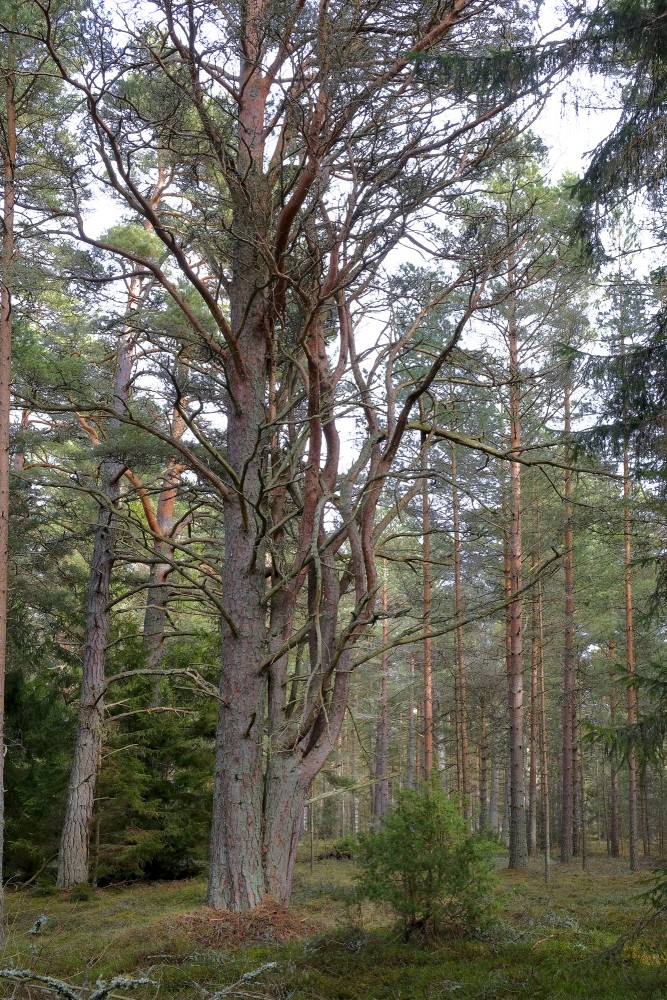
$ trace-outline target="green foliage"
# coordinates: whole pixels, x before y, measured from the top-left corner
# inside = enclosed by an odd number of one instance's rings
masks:
[[[381,831],[361,839],[359,897],[390,904],[404,921],[406,939],[417,929],[431,936],[447,932],[466,933],[488,923],[492,910],[493,884],[490,861],[492,845],[486,838],[469,834],[459,810],[433,781],[421,791],[402,791],[396,808],[387,817]]]

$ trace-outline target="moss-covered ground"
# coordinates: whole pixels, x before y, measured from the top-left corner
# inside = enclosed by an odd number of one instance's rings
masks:
[[[299,862],[293,905],[289,917],[274,910],[253,921],[216,922],[202,906],[205,889],[203,880],[124,886],[62,896],[37,889],[8,892],[6,941],[0,965],[26,968],[85,988],[115,975],[146,976],[156,983],[132,993],[138,1000],[195,1000],[239,984],[229,995],[272,1000],[395,1000],[413,998],[531,998],[622,1000],[638,997],[667,998],[667,926],[654,921],[612,959],[604,953],[651,913],[638,895],[646,889],[645,876],[629,875],[626,862],[592,858],[587,872],[554,864],[551,881],[547,886],[537,864],[521,874],[498,868],[499,906],[495,928],[480,938],[405,943],[390,914],[353,903],[354,864],[346,861]],[[54,995],[44,983],[21,983],[0,979],[0,996],[20,1000],[47,1000]],[[240,980],[243,975],[267,963],[276,963],[255,979]],[[48,918],[36,935],[29,932],[41,913]]]

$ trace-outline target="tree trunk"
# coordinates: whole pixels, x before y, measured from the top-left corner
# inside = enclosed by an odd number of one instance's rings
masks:
[[[490,779],[489,802],[489,827],[494,834],[500,833],[499,814],[499,774],[497,765],[492,761],[490,764]]]
[[[461,551],[457,474],[456,445],[452,444],[451,453],[452,503],[454,574],[454,602],[457,624],[455,632],[456,660],[457,665],[456,672],[457,712],[460,737],[460,757],[461,779],[460,790],[463,800],[464,815],[468,821],[472,817],[472,809],[470,781],[469,740],[467,708],[467,683],[465,667],[464,642],[463,628],[460,623],[464,611],[462,587]]]
[[[565,548],[564,563],[565,585],[565,618],[563,672],[562,779],[561,822],[561,863],[570,863],[573,853],[573,834],[575,810],[574,797],[574,785],[575,781],[574,758],[575,747],[573,730],[575,706],[575,680],[576,664],[574,630],[573,532],[572,518],[573,510],[570,500],[572,489],[572,472],[568,467],[564,474],[565,520]],[[571,394],[570,379],[568,371],[565,388],[564,415],[564,433],[567,440],[571,432],[570,398]]]
[[[530,709],[530,749],[529,794],[528,847],[529,857],[537,853],[537,786],[538,764],[538,736],[539,732],[538,711],[538,658],[539,636],[538,607],[539,598],[537,586],[532,591],[531,612],[531,686]],[[535,574],[538,564],[537,551],[531,554],[531,572]]]
[[[488,767],[489,759],[488,730],[485,698],[481,697],[480,702],[480,731],[479,754],[479,796],[480,800],[479,821],[479,829],[481,833],[487,832],[491,827],[490,820],[490,809],[488,801]]]
[[[267,892],[269,868],[274,876],[281,865],[286,879],[290,853],[297,842],[295,828],[304,803],[299,800],[299,777],[291,754],[270,757],[271,780],[266,781],[266,802],[272,825],[278,814],[283,818],[276,828],[276,843],[268,845],[271,852],[264,867],[262,836],[268,820],[263,814],[264,784],[263,751],[266,680],[256,665],[262,662],[264,646],[264,621],[265,563],[263,551],[256,552],[256,529],[249,512],[258,502],[260,469],[255,458],[264,412],[261,390],[240,379],[231,388],[237,406],[229,408],[228,441],[228,462],[233,469],[247,469],[243,496],[228,499],[225,508],[225,548],[221,588],[226,597],[227,616],[222,620],[222,664],[219,697],[209,875],[208,903],[215,909],[254,910]],[[251,338],[246,348],[249,370],[262,373],[266,367],[262,344]],[[303,786],[304,798],[312,776]]]
[[[415,788],[416,776],[416,724],[417,710],[414,696],[415,668],[414,655],[410,653],[410,692],[408,722],[407,745],[407,759],[406,788],[411,789]]]
[[[582,820],[584,804],[583,769],[580,718],[581,667],[579,661],[577,665],[575,682],[576,686],[573,699],[573,722],[572,726],[573,738],[573,816],[572,849],[573,857],[578,857],[582,855],[583,847],[583,837]]]
[[[379,826],[382,818],[386,815],[388,807],[388,781],[387,777],[389,748],[388,703],[388,628],[388,620],[387,616],[388,608],[386,569],[385,564],[385,578],[382,590],[383,619],[382,634],[383,650],[381,660],[380,712],[377,731],[373,790],[372,801],[372,820],[375,827]]]
[[[512,599],[508,611],[509,649],[508,694],[510,783],[509,869],[526,868],[527,860],[523,726],[523,670],[522,601],[519,595],[522,583],[521,466],[518,461],[510,461],[509,589]],[[521,446],[521,388],[518,350],[517,301],[513,255],[510,255],[508,270],[508,339],[510,359],[509,370],[510,450],[519,450]]]
[[[618,752],[614,746],[610,755],[610,813],[609,844],[610,856],[617,859],[620,855],[620,821],[619,798],[619,775]],[[616,684],[615,664],[616,654],[614,642],[609,642],[609,656],[611,667],[610,718],[612,727],[616,726],[618,711],[618,694]]]
[[[12,287],[14,258],[15,214],[15,173],[17,142],[15,92],[16,58],[13,40],[10,36],[7,42],[7,66],[4,74],[5,136],[2,144],[3,190],[3,208],[2,267],[0,295],[0,941],[4,940],[3,920],[4,916],[3,866],[2,861],[4,842],[4,760],[5,686],[7,643],[7,621],[9,590],[9,505],[11,386],[12,310]]]
[[[637,721],[637,691],[633,682],[635,670],[632,579],[631,572],[632,549],[631,532],[630,489],[628,443],[624,445],[623,462],[624,528],[624,578],[625,612],[626,665],[628,683],[627,690],[627,726],[634,726]],[[629,846],[631,871],[639,871],[638,842],[638,772],[635,748],[631,746],[627,760],[628,770],[629,820]]]
[[[58,858],[57,884],[59,888],[68,889],[87,882],[89,877],[89,848],[94,810],[95,792],[101,757],[104,716],[105,671],[106,649],[110,624],[110,610],[109,605],[112,567],[115,555],[115,510],[120,493],[120,480],[126,466],[112,456],[103,460],[101,468],[101,484],[87,596],[87,610],[77,733]],[[128,327],[119,340],[114,382],[114,408],[121,410],[128,403],[133,362],[134,341],[132,332]],[[130,289],[128,312],[136,307],[139,286],[135,278]],[[119,421],[115,417],[108,422],[109,429],[117,429]]]
[[[650,830],[650,819],[648,801],[648,768],[646,767],[642,772],[640,779],[640,796],[641,810],[642,832],[642,852],[644,859],[650,859],[651,855]]]
[[[538,584],[539,655],[540,682],[541,760],[541,785],[543,808],[544,846],[544,869],[546,882],[550,881],[551,857],[550,798],[549,792],[547,728],[544,653],[543,591],[541,579]]]
[[[423,664],[424,702],[424,774],[427,781],[430,777],[433,770],[433,717],[431,607],[431,542],[430,513],[428,487],[428,476],[423,478],[422,503],[423,571],[423,611],[424,621]],[[427,446],[423,435],[422,455],[424,467],[427,463]]]

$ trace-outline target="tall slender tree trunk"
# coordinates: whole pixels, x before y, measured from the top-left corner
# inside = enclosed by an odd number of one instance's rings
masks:
[[[565,615],[563,671],[562,777],[561,822],[561,863],[570,863],[573,853],[573,835],[575,810],[574,795],[575,774],[574,763],[575,742],[574,737],[576,659],[574,629],[574,571],[573,548],[573,510],[571,501],[572,485],[572,473],[570,468],[566,468],[564,475],[565,517],[565,548],[564,563],[565,585]],[[564,433],[567,440],[571,432],[571,393],[569,370],[566,377],[564,409]]]
[[[530,738],[529,797],[528,843],[529,857],[537,853],[537,792],[539,731],[538,708],[538,669],[539,635],[538,608],[539,597],[536,585],[532,591],[531,608],[531,657]],[[531,556],[531,572],[535,574],[538,564],[537,551],[532,551]]]
[[[632,552],[631,527],[629,460],[627,441],[624,446],[623,461],[624,529],[624,579],[625,613],[626,666],[628,684],[627,689],[627,726],[634,726],[637,721],[637,691],[634,682],[635,667],[632,578],[631,571]],[[636,872],[639,868],[638,844],[638,772],[636,753],[632,745],[627,757],[628,771],[629,819],[629,837],[630,869]]]
[[[508,611],[509,645],[508,706],[510,741],[509,753],[510,763],[510,804],[509,869],[526,868],[527,860],[523,724],[523,664],[522,601],[520,595],[522,583],[521,466],[518,461],[510,461],[509,471],[510,483],[509,572],[511,602]],[[519,452],[521,445],[521,394],[517,318],[517,297],[513,255],[510,255],[508,270],[508,312],[510,439],[510,450]]]
[[[648,800],[648,768],[644,768],[640,777],[640,797],[641,811],[642,833],[642,854],[645,859],[650,859],[651,853],[650,818]]]
[[[575,689],[573,701],[573,816],[572,849],[573,857],[579,857],[582,853],[583,832],[582,827],[583,803],[584,792],[582,783],[583,779],[580,715],[579,708],[581,685],[580,674],[581,670],[580,663],[577,662],[575,681]]]
[[[410,692],[408,722],[407,745],[407,759],[406,788],[411,789],[415,788],[416,776],[416,721],[417,711],[415,703],[414,691],[415,677],[415,668],[414,655],[410,653]]]
[[[428,487],[428,477],[426,474],[423,479],[422,499],[423,573],[423,610],[424,620],[423,663],[424,703],[424,774],[427,781],[430,777],[433,770],[433,703],[432,680],[431,591],[431,543],[430,510]],[[423,435],[422,453],[424,467],[426,470],[428,453],[425,435]]]
[[[551,860],[551,820],[548,763],[547,721],[544,658],[544,636],[543,595],[542,580],[537,584],[538,590],[539,651],[540,714],[541,744],[541,786],[543,809],[544,847],[544,870],[546,883],[550,880]]]
[[[610,755],[610,811],[609,844],[610,856],[617,859],[620,855],[620,820],[619,797],[619,775],[618,752],[614,746]],[[609,642],[609,656],[611,667],[610,716],[612,727],[616,725],[618,713],[618,695],[615,669],[616,651],[614,642]]]
[[[87,595],[87,608],[77,733],[58,858],[57,884],[59,888],[68,889],[87,882],[89,877],[89,849],[94,810],[95,792],[101,757],[104,716],[105,671],[106,649],[110,624],[110,610],[109,606],[112,568],[115,556],[115,512],[120,493],[120,481],[125,469],[124,464],[111,455],[102,461],[100,490]],[[134,332],[128,327],[119,339],[114,380],[114,407],[121,411],[129,400],[134,348]],[[133,278],[129,296],[128,312],[136,307],[139,289],[138,280]],[[109,430],[114,430],[120,425],[117,417],[108,421]]]
[[[16,98],[16,59],[14,43],[11,37],[7,40],[7,66],[3,75],[4,90],[5,132],[4,140],[1,144],[3,176],[3,201],[2,268],[0,294],[0,941],[4,939],[4,900],[2,859],[4,846],[4,756],[5,686],[7,643],[7,622],[9,591],[9,509],[11,382],[12,314],[12,288],[15,247],[15,172],[17,147]]]
[[[373,786],[372,805],[372,817],[374,825],[378,826],[387,812],[388,806],[388,781],[387,777],[388,767],[389,742],[388,695],[388,619],[388,604],[386,570],[386,563],[384,569],[384,579],[382,591],[383,621],[382,630],[383,650],[381,660],[381,667],[380,710],[377,730],[375,762],[375,781]]]
[[[454,602],[457,624],[455,632],[457,713],[460,737],[460,757],[461,779],[460,789],[463,799],[463,808],[466,819],[470,820],[472,813],[470,778],[469,741],[467,698],[467,682],[465,666],[464,640],[463,627],[460,623],[462,618],[464,609],[462,583],[462,570],[459,503],[457,481],[457,462],[456,445],[451,444],[452,505],[454,572]]]
[[[499,815],[499,773],[497,764],[492,760],[490,764],[489,812],[489,827],[493,833],[498,834],[500,830]]]
[[[480,723],[479,756],[479,829],[482,833],[488,831],[490,826],[489,817],[488,788],[489,756],[488,733],[488,726],[485,697],[480,698]]]

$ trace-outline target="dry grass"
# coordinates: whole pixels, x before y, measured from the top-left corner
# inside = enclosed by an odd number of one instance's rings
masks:
[[[319,928],[315,922],[278,904],[269,897],[265,897],[255,911],[248,913],[234,913],[227,911],[216,911],[207,906],[185,914],[176,921],[176,926],[183,930],[196,948],[233,949],[260,943],[273,942],[283,943],[302,939],[315,933]]]

